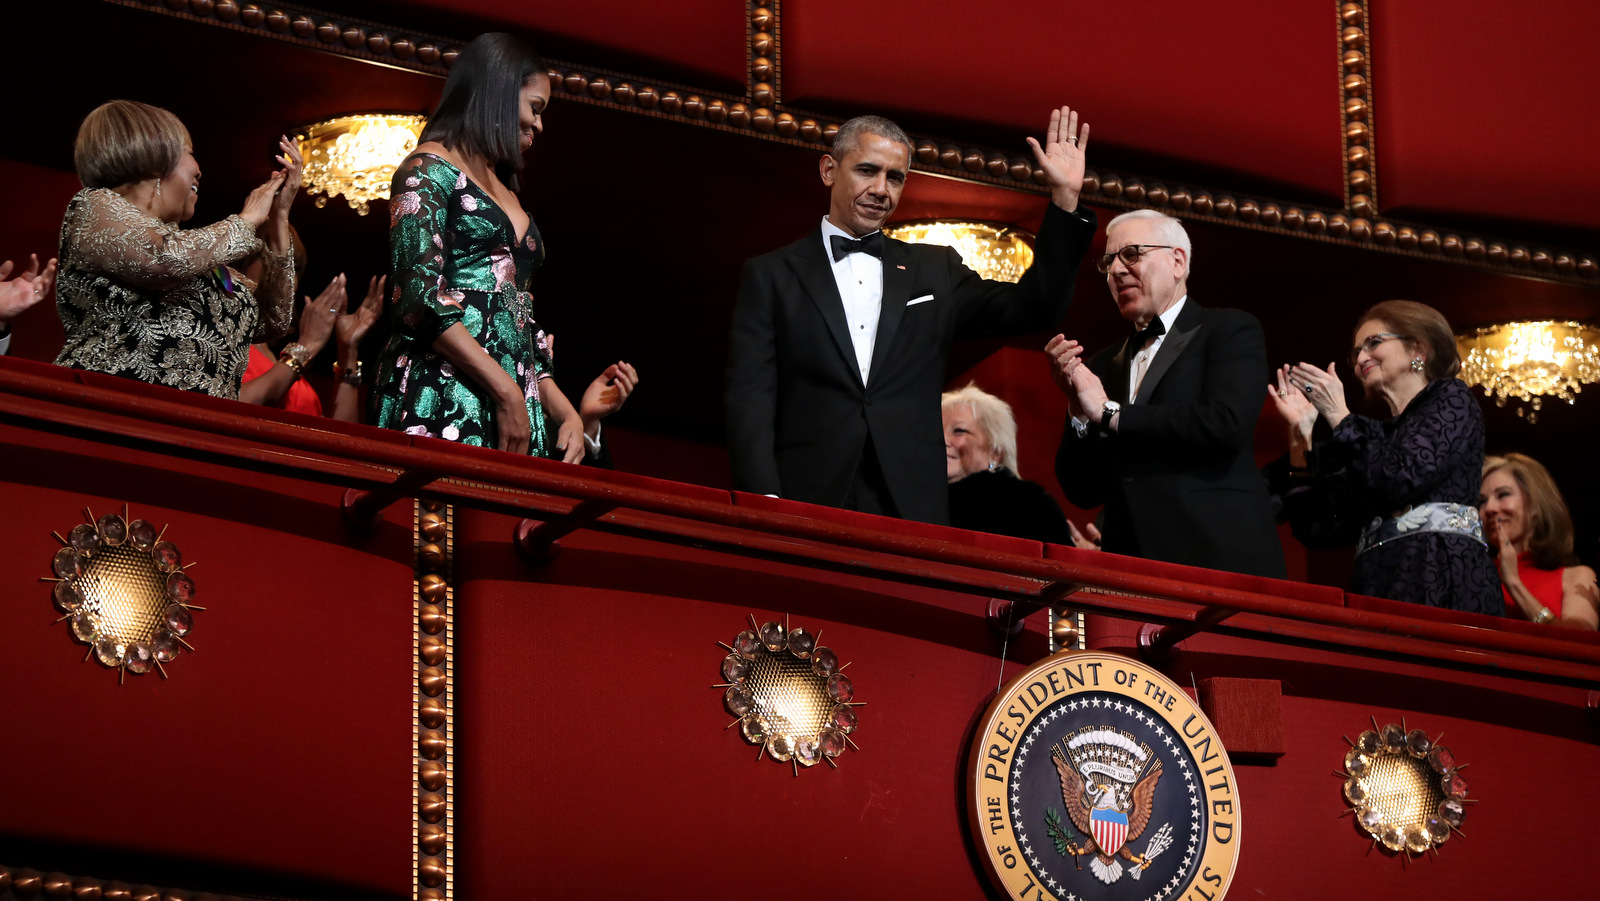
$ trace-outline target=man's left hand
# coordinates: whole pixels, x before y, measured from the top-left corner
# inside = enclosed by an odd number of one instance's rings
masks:
[[[1086,150],[1090,129],[1088,123],[1083,123],[1080,131],[1078,113],[1065,105],[1052,112],[1043,147],[1031,135],[1027,140],[1035,154],[1038,165],[1045,172],[1055,205],[1068,212],[1076,211],[1083,183],[1086,163]]]

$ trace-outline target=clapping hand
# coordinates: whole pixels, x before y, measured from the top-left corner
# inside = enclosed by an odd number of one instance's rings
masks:
[[[1329,424],[1336,427],[1349,413],[1345,403],[1345,392],[1341,381],[1337,375],[1335,364],[1330,362],[1325,371],[1311,364],[1302,362],[1286,368],[1288,383],[1284,390],[1301,392],[1304,397]]]
[[[332,280],[316,298],[307,298],[300,319],[297,342],[307,347],[313,357],[325,347],[334,329],[336,318],[347,308],[346,277],[342,272]]]
[[[358,355],[359,343],[377,320],[382,312],[387,276],[371,278],[369,288],[360,306],[352,312],[340,314],[333,325],[340,361],[348,366],[353,365]]]
[[[1039,168],[1045,172],[1055,205],[1068,212],[1076,211],[1084,179],[1086,162],[1086,150],[1090,129],[1086,122],[1079,127],[1078,113],[1065,105],[1052,111],[1043,146],[1031,135],[1026,139],[1034,152]]]
[[[1105,403],[1109,398],[1100,379],[1081,359],[1082,349],[1078,342],[1065,339],[1063,335],[1056,335],[1047,345],[1045,350],[1052,358],[1051,374],[1053,379],[1068,397],[1070,414],[1075,418],[1086,418],[1099,425],[1104,415]]]
[[[1278,413],[1290,427],[1291,440],[1299,439],[1304,441],[1304,446],[1309,448],[1312,431],[1319,412],[1299,386],[1293,383],[1290,366],[1284,365],[1275,372],[1276,384],[1267,386],[1268,395]]]
[[[274,171],[269,177],[268,181],[259,186],[248,195],[239,216],[257,230],[266,221],[273,210],[278,192],[284,181],[284,171]]]
[[[297,144],[285,136],[280,136],[279,149],[283,152],[274,158],[284,167],[281,173],[283,181],[273,203],[272,213],[285,222],[294,199],[302,183],[303,165],[303,158]]]
[[[53,287],[57,270],[57,260],[52,257],[41,273],[36,253],[30,255],[30,267],[15,278],[7,279],[14,267],[12,261],[7,260],[0,264],[0,328],[4,328],[23,312],[48,296]]]
[[[620,410],[639,381],[635,367],[620,361],[610,366],[588,385],[580,401],[579,411],[586,427]]]
[[[1048,342],[1044,350],[1051,357],[1050,372],[1052,379],[1069,399],[1070,413],[1076,417],[1082,417],[1082,412],[1076,405],[1076,390],[1072,380],[1073,374],[1082,364],[1083,347],[1079,342],[1067,339],[1059,334]]]

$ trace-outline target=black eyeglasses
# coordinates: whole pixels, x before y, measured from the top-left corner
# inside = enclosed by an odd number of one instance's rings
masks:
[[[1393,333],[1375,333],[1354,347],[1350,353],[1350,360],[1353,367],[1363,350],[1370,355],[1378,347],[1387,341],[1396,339],[1405,340],[1411,340],[1411,337]]]
[[[1129,244],[1123,247],[1116,252],[1103,254],[1098,260],[1096,265],[1099,272],[1104,274],[1109,272],[1114,259],[1121,259],[1125,265],[1130,266],[1136,264],[1149,249],[1173,249],[1172,245]]]

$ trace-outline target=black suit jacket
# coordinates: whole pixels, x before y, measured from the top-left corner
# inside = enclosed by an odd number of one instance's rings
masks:
[[[1253,435],[1269,374],[1263,331],[1255,317],[1243,311],[1201,308],[1191,297],[1184,305],[1147,371],[1136,400],[1128,404],[1130,351],[1125,340],[1094,355],[1089,364],[1111,399],[1123,403],[1116,433],[1104,434],[1094,426],[1080,439],[1069,417],[1056,460],[1057,477],[1071,503],[1084,509],[1104,504],[1103,550],[1188,565],[1282,578],[1286,570],[1266,484],[1253,459]]]
[[[732,320],[725,401],[730,456],[736,489],[834,506],[842,505],[852,487],[857,464],[870,436],[897,511],[905,518],[943,524],[949,522],[940,402],[948,348],[955,339],[989,337],[1053,328],[1070,304],[1077,268],[1095,231],[1095,217],[1086,207],[1070,213],[1049,205],[1035,248],[1035,262],[1017,285],[983,280],[965,266],[952,248],[885,241],[881,312],[867,383],[862,382],[843,307],[819,229],[789,246],[747,262]]]

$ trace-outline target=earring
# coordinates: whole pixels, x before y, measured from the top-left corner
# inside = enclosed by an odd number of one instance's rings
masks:
[[[155,192],[158,197],[162,195],[162,179],[158,179],[155,188]]]
[[[991,460],[987,467],[988,471],[993,472],[997,470],[998,466],[996,461]]]
[[[1420,358],[1416,358],[1411,361],[1410,366],[1414,372],[1421,373],[1424,371],[1424,361]]]

